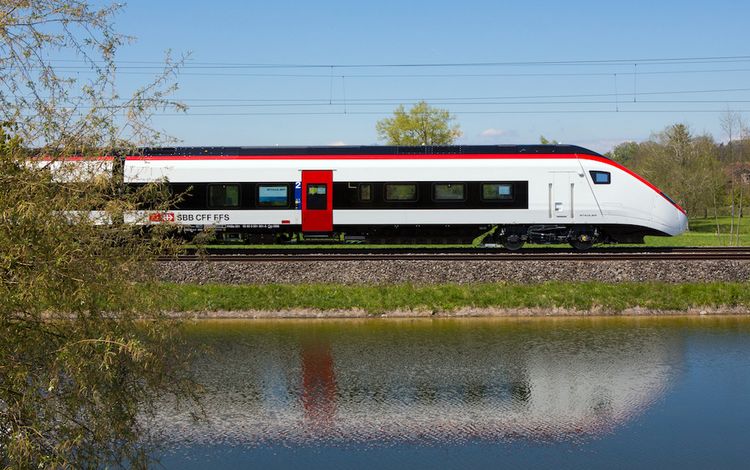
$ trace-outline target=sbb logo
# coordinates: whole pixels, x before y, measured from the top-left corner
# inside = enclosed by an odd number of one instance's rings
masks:
[[[149,222],[174,222],[175,218],[174,213],[168,212],[163,213],[153,213],[149,215]]]

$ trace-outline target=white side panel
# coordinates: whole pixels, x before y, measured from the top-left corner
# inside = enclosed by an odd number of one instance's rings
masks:
[[[78,160],[56,161],[52,162],[48,161],[33,161],[32,165],[42,168],[49,169],[55,181],[64,183],[67,182],[83,182],[102,177],[111,177],[113,169],[113,164],[112,160],[102,160],[92,159],[90,160]]]
[[[553,215],[555,220],[562,223],[573,216],[572,212],[573,208],[571,204],[574,198],[573,197],[571,184],[575,185],[574,175],[568,172],[557,172],[552,174],[553,185],[552,189],[553,195]]]

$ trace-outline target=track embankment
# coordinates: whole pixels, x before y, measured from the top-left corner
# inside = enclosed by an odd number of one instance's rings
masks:
[[[701,248],[695,249],[626,250],[579,253],[538,250],[520,253],[451,251],[447,252],[365,252],[323,253],[319,252],[232,254],[181,257],[161,262],[161,281],[200,284],[210,283],[227,284],[341,284],[345,285],[400,284],[462,284],[504,282],[513,283],[539,283],[549,281],[591,281],[607,283],[657,281],[672,283],[699,282],[750,282],[750,249]]]

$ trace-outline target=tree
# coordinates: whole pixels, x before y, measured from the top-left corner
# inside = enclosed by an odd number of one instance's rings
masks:
[[[679,123],[668,127],[654,136],[650,140],[639,145],[638,150],[634,156],[635,170],[640,172],[674,199],[692,215],[703,212],[705,214],[709,207],[715,207],[715,197],[724,185],[720,175],[721,169],[717,156],[715,141],[710,135],[693,136],[687,125]]]
[[[155,227],[146,238],[138,226],[118,223],[125,211],[132,211],[145,201],[167,202],[168,196],[160,185],[150,185],[126,194],[107,170],[113,161],[98,158],[124,147],[158,141],[159,135],[148,123],[151,108],[171,105],[164,97],[172,88],[168,78],[171,67],[128,99],[120,99],[114,83],[114,52],[125,39],[114,32],[111,19],[118,6],[93,9],[83,0],[3,0],[0,4],[0,105],[5,125],[0,126],[0,366],[0,468],[95,468],[111,466],[145,467],[155,440],[142,420],[153,413],[158,399],[171,394],[178,398],[195,398],[186,355],[180,345],[179,325],[164,318],[158,290],[148,287],[157,254],[171,253],[174,246],[165,228]],[[58,71],[52,57],[81,61],[93,77],[83,83]]]
[[[744,146],[741,140],[747,136],[748,132],[747,127],[741,114],[735,111],[728,110],[720,116],[720,124],[725,133],[727,140],[727,150],[730,172],[730,188],[729,192],[730,206],[730,244],[732,244],[732,239],[736,231],[736,243],[739,244],[739,240],[744,186],[742,183],[737,181],[737,176],[736,167],[742,167]]]
[[[421,101],[407,111],[400,105],[394,112],[393,117],[383,119],[377,122],[376,127],[378,138],[390,145],[416,146],[423,145],[452,145],[456,139],[462,135],[459,124],[451,125],[455,118],[446,110],[432,107],[423,101]]]
[[[129,144],[148,145],[164,138],[151,124],[152,110],[167,108],[185,109],[184,105],[165,98],[177,88],[172,81],[173,73],[185,59],[173,61],[167,53],[163,72],[127,97],[120,96],[117,84],[116,54],[120,46],[132,39],[117,32],[113,26],[113,17],[123,5],[115,3],[95,8],[86,0],[0,0],[0,84],[0,121],[14,124],[15,133],[28,145],[42,146],[54,156],[66,150],[76,152],[84,148],[107,149]],[[64,59],[62,68],[58,59]]]
[[[608,154],[610,158],[628,168],[634,164],[638,154],[639,146],[637,142],[630,141],[628,142],[624,142],[614,147]]]
[[[556,140],[552,139],[553,140],[547,139],[544,135],[540,135],[539,142],[540,140],[540,144],[545,145],[557,145],[560,143]]]

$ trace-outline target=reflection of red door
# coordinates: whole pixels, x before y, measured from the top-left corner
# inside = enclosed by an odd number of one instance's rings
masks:
[[[305,419],[317,426],[332,424],[335,418],[336,404],[336,380],[332,352],[328,343],[308,343],[302,345],[301,353],[303,381],[302,386],[302,401]]]
[[[332,202],[332,170],[302,170],[302,194],[301,198],[302,210],[302,232],[329,232],[333,231]]]

